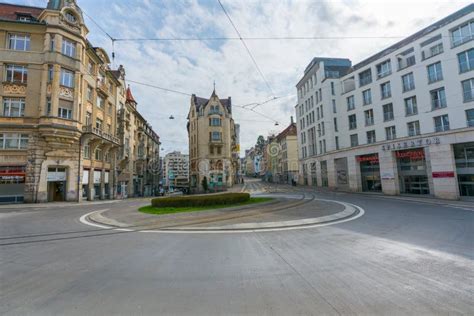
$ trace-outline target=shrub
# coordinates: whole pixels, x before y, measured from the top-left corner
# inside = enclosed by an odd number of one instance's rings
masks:
[[[151,201],[153,207],[190,207],[201,206],[220,205],[224,205],[235,204],[245,202],[250,199],[250,195],[247,193],[224,193],[224,194],[193,196],[180,196],[174,197],[156,198]]]

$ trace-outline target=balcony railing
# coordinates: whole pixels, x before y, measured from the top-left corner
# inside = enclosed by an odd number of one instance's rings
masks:
[[[467,126],[470,127],[474,127],[474,119],[470,119],[472,120],[467,120]]]
[[[96,127],[91,125],[86,125],[88,126],[83,126],[83,133],[87,133],[92,134],[99,137],[103,139],[111,142],[118,145],[120,142],[118,138]]]
[[[372,117],[370,118],[366,118],[365,122],[366,126],[369,126],[374,125],[374,118]]]
[[[436,99],[432,100],[432,110],[443,108],[445,108],[447,106],[445,97],[442,99]]]

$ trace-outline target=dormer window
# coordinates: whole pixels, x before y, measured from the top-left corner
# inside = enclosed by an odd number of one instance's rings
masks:
[[[70,12],[66,12],[65,17],[68,22],[72,23],[76,23],[77,21],[77,19],[75,15]]]
[[[17,21],[28,22],[32,21],[32,16],[29,14],[17,14]]]

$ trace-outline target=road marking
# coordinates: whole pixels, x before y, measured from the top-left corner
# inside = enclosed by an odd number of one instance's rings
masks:
[[[309,219],[303,219],[302,225],[287,227],[279,227],[250,229],[231,229],[221,230],[217,229],[213,230],[206,230],[205,228],[193,230],[177,229],[163,230],[165,229],[149,230],[138,230],[123,228],[118,228],[111,226],[104,225],[93,222],[87,219],[91,214],[108,210],[109,209],[94,211],[90,212],[80,217],[80,222],[86,225],[112,230],[121,231],[132,231],[146,233],[178,234],[218,234],[241,233],[248,233],[269,232],[293,230],[316,228],[317,227],[323,227],[348,222],[359,218],[365,214],[364,209],[357,205],[350,203],[333,200],[322,199],[318,199],[314,201],[332,202],[343,205],[346,208],[342,212],[346,211],[350,206],[359,212],[354,216],[350,216],[339,219],[333,220],[327,222],[310,224],[305,224],[303,223]]]

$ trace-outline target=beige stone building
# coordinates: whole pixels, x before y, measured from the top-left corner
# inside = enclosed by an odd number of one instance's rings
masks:
[[[224,190],[230,187],[238,181],[239,167],[239,162],[238,125],[234,123],[232,116],[232,109],[231,98],[223,99],[219,99],[214,90],[209,99],[198,97],[192,94],[190,108],[188,116],[188,125],[190,168],[190,186],[192,192],[198,192],[203,190],[202,183],[203,179],[206,179],[211,190]]]
[[[289,126],[284,130],[276,136],[276,141],[278,145],[279,151],[277,158],[277,175],[276,177],[277,181],[285,183],[291,183],[292,180],[298,181],[299,166],[298,157],[298,147],[297,132],[296,123],[294,123],[292,118]]]
[[[57,0],[48,2],[47,8],[0,4],[0,70],[4,79],[0,87],[0,102],[2,109],[0,120],[0,202],[22,202],[73,201],[114,198],[117,172],[116,157],[122,142],[117,136],[117,108],[125,97],[124,85],[110,68],[110,60],[105,50],[93,46],[87,39],[88,30],[84,22],[81,10],[74,1]]]

